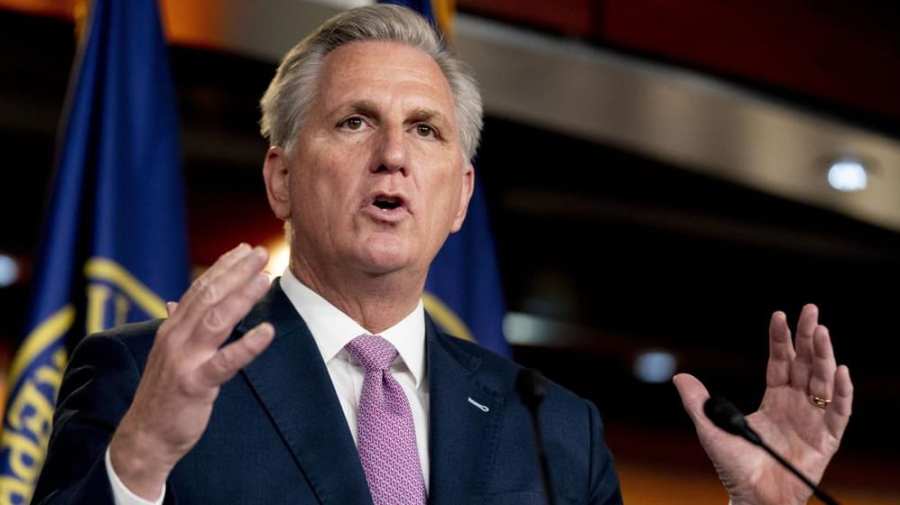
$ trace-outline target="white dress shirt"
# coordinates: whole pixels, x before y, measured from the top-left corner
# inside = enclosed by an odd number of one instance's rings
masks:
[[[364,376],[364,370],[344,348],[354,338],[369,332],[340,310],[296,279],[288,268],[280,279],[280,286],[294,307],[307,324],[324,362],[336,392],[354,442],[358,444],[357,425],[357,414]],[[411,410],[415,428],[418,453],[426,489],[429,488],[428,426],[429,404],[425,359],[425,325],[423,304],[421,300],[414,310],[397,324],[379,334],[393,345],[398,350],[398,357],[391,366],[391,373],[401,386],[407,397]],[[116,505],[161,505],[165,492],[165,486],[157,502],[142,499],[126,488],[113,469],[107,448],[105,462]]]

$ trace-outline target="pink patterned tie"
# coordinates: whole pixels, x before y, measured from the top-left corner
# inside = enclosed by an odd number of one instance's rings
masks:
[[[358,450],[374,505],[426,505],[426,495],[423,476],[418,456],[415,429],[408,401],[401,387],[388,370],[398,353],[390,343],[379,336],[361,335],[349,343],[346,348],[353,358],[363,366],[365,373],[358,411]]]

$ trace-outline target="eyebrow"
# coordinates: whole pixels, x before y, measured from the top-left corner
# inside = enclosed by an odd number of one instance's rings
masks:
[[[368,100],[359,100],[350,103],[349,105],[341,106],[337,109],[335,113],[344,114],[344,111],[349,109],[349,112],[363,115],[369,117],[378,117],[377,107],[375,103]]]
[[[345,114],[347,111],[369,117],[376,118],[380,117],[378,110],[378,106],[373,102],[369,100],[357,100],[345,105],[338,107],[333,114]],[[424,121],[433,121],[448,125],[446,116],[442,113],[434,109],[423,107],[419,107],[410,112],[405,120],[406,123],[412,123]]]
[[[427,108],[416,108],[409,116],[408,122],[432,121],[447,125],[448,124],[444,115],[440,112],[436,110]]]

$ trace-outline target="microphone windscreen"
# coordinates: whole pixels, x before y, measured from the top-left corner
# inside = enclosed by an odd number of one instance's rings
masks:
[[[747,424],[743,414],[730,402],[726,399],[721,397],[711,396],[704,404],[704,411],[707,417],[718,427],[730,433],[737,435],[743,435],[747,427]]]
[[[538,405],[542,400],[546,393],[546,380],[538,371],[528,368],[524,368],[519,371],[516,383],[517,389],[520,395],[525,402],[530,405]]]

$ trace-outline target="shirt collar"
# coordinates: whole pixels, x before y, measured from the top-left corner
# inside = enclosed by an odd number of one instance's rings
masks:
[[[352,339],[369,332],[346,314],[299,281],[287,268],[280,279],[280,286],[294,307],[306,323],[322,356],[323,360],[327,363],[337,356]],[[423,304],[421,299],[412,312],[395,325],[380,333],[379,336],[386,339],[396,348],[401,359],[412,374],[417,388],[425,375],[425,329]]]

